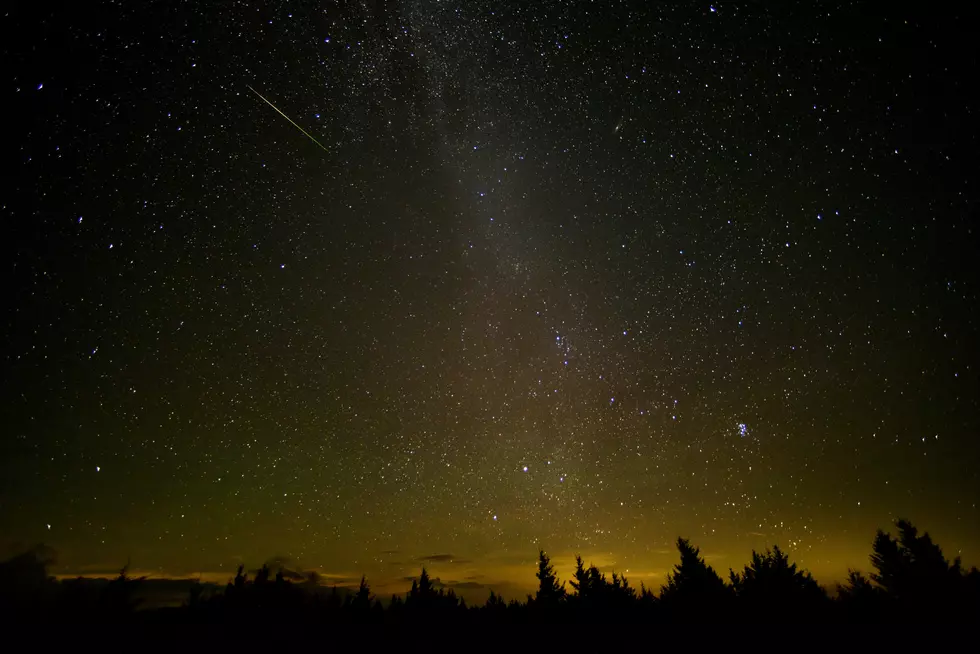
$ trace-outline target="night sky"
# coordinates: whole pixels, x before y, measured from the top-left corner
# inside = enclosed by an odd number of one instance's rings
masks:
[[[2,15],[5,111],[2,262],[4,285],[0,395],[0,531],[4,548],[44,541],[58,552],[57,574],[106,574],[128,562],[141,574],[228,578],[240,561],[253,568],[276,556],[342,584],[365,573],[377,589],[398,590],[422,565],[458,591],[502,590],[508,599],[532,584],[538,548],[550,553],[566,579],[573,554],[658,589],[676,558],[675,537],[689,537],[721,571],[745,564],[752,549],[778,544],[826,585],[843,578],[849,566],[866,570],[874,531],[903,515],[931,533],[949,555],[980,564],[980,412],[977,196],[976,16],[845,3],[462,2],[407,0],[400,2],[203,2],[17,3]]]

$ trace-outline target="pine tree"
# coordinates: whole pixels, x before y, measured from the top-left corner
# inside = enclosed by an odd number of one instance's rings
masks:
[[[825,591],[818,585],[809,572],[798,570],[795,563],[790,563],[788,557],[777,545],[763,553],[752,551],[752,562],[740,574],[730,570],[731,584],[735,594],[745,611],[746,617],[761,612],[771,615],[776,614],[805,614],[821,607],[827,599]]]
[[[576,568],[572,578],[569,583],[575,591],[576,595],[580,597],[588,594],[589,582],[589,572],[584,568],[583,560],[580,555],[576,555]]]
[[[431,610],[444,604],[440,597],[440,592],[436,591],[432,580],[426,568],[423,566],[420,576],[418,580],[413,580],[411,589],[406,600],[406,606],[415,609]]]
[[[397,594],[393,594],[387,610],[387,614],[391,619],[396,620],[401,619],[402,613],[405,605],[402,597]]]
[[[566,593],[564,584],[560,583],[549,558],[542,549],[539,553],[538,569],[536,576],[539,581],[539,588],[534,599],[535,603],[542,607],[553,607],[557,606],[564,600]]]
[[[624,575],[617,575],[614,571],[612,574],[612,582],[610,586],[610,591],[614,601],[618,606],[622,606],[630,604],[637,599],[637,594],[636,589],[632,588]]]
[[[271,571],[268,564],[264,564],[256,573],[254,584],[258,586],[262,586],[268,582],[271,574]]]
[[[432,596],[435,594],[431,580],[426,568],[423,567],[419,578],[418,591],[420,597],[427,598]]]
[[[646,608],[652,608],[658,601],[653,591],[647,587],[641,582],[640,592],[639,594],[638,601],[641,607]]]
[[[358,589],[352,598],[351,608],[357,611],[366,611],[370,609],[372,597],[369,586],[364,575],[362,575]]]
[[[934,543],[928,533],[918,534],[918,529],[905,519],[895,521],[899,532],[898,538],[894,538],[880,530],[876,534],[871,561],[875,571],[869,576],[880,590],[886,609],[914,619],[933,618],[959,611],[977,600],[970,598],[968,576],[964,575],[959,558],[949,562],[938,545]]]
[[[490,594],[484,608],[490,611],[500,611],[506,609],[506,603],[501,596],[497,595],[491,588]]]
[[[709,617],[719,617],[728,607],[731,597],[731,590],[711,566],[707,565],[701,556],[699,548],[692,546],[687,539],[678,538],[677,547],[681,556],[681,561],[668,576],[667,584],[662,587],[660,601],[665,608],[677,617],[684,619],[691,619],[707,613]]]
[[[882,616],[883,604],[883,598],[880,588],[876,587],[870,580],[858,571],[849,570],[847,583],[837,585],[838,595],[838,601],[843,608],[847,617],[860,621],[877,620]]]

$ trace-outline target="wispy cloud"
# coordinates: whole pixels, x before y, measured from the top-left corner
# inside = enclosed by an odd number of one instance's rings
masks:
[[[455,563],[459,564],[470,563],[470,560],[459,558],[449,553],[443,554],[434,554],[420,557],[415,560],[422,562],[437,563]]]
[[[455,583],[450,586],[455,589],[469,589],[473,590],[486,588],[486,585],[478,582],[472,581],[465,581],[461,582]]]

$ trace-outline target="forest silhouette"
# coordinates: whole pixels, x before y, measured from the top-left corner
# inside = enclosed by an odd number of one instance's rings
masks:
[[[53,553],[40,545],[0,563],[0,615],[7,619],[122,624],[250,625],[255,624],[353,624],[406,625],[441,622],[492,624],[551,622],[704,623],[770,621],[862,622],[973,621],[980,617],[980,572],[974,567],[965,572],[958,558],[950,562],[936,543],[906,520],[897,520],[897,537],[879,529],[872,543],[870,574],[851,570],[846,581],[829,594],[807,571],[799,569],[778,546],[753,554],[742,570],[730,570],[727,582],[686,538],[676,542],[680,558],[657,593],[644,586],[632,587],[627,578],[613,571],[610,577],[578,556],[572,579],[560,581],[546,552],[539,551],[536,594],[508,601],[492,590],[484,605],[472,606],[431,578],[424,566],[407,593],[393,596],[385,603],[373,594],[365,577],[356,588],[327,587],[316,572],[302,574],[265,565],[250,575],[242,565],[224,588],[195,583],[181,606],[143,608],[138,598],[145,579],[130,577],[127,567],[109,582],[97,585],[84,578],[58,581],[48,574]]]

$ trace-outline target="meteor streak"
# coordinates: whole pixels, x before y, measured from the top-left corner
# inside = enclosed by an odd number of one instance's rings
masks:
[[[315,138],[280,110],[271,102],[263,96],[250,85],[246,85],[248,89],[252,91],[256,95],[263,101],[271,107],[318,146],[326,152],[330,151]]]

